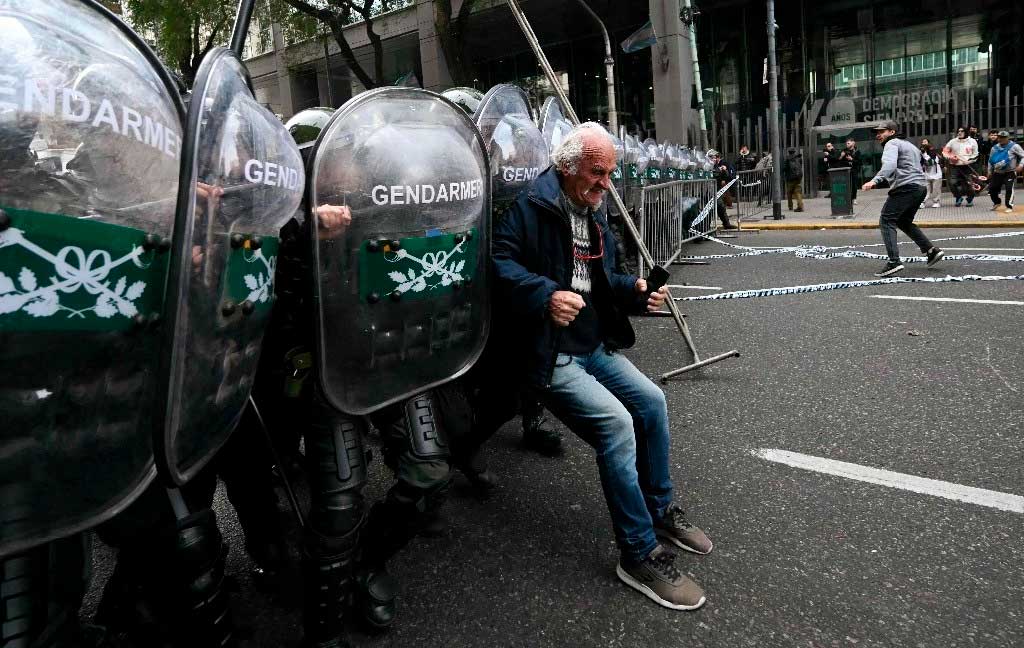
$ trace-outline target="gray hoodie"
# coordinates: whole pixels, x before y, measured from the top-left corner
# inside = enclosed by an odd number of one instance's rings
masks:
[[[892,189],[907,185],[917,185],[923,188],[927,185],[921,164],[921,154],[917,147],[903,139],[893,136],[886,141],[883,150],[881,168],[872,180],[877,185],[886,180]]]

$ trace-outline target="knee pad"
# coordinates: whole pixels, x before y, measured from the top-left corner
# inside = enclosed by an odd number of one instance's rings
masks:
[[[433,395],[428,392],[411,398],[403,405],[405,424],[410,450],[414,456],[421,459],[446,458],[449,454],[449,447],[446,435],[438,413]]]
[[[87,546],[83,535],[75,535],[0,559],[0,587],[3,591],[4,603],[0,608],[0,646],[60,647],[73,640],[79,628],[78,615],[87,584],[86,558]]]
[[[317,534],[327,537],[343,536],[358,528],[364,516],[364,506],[362,490],[367,480],[366,456],[363,451],[363,423],[361,419],[343,415],[331,414],[314,423],[306,439],[306,458],[312,498],[312,506],[309,516],[309,525]]]

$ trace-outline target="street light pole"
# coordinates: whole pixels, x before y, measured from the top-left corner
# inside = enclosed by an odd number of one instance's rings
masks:
[[[691,5],[690,0],[683,0],[683,12],[682,19],[687,29],[689,37],[689,45],[693,70],[694,85],[697,103],[700,139],[699,146],[705,149],[709,147],[709,142],[703,97],[703,93],[696,40],[696,27],[695,22],[697,13]]]
[[[783,218],[781,207],[781,169],[782,163],[779,127],[780,107],[778,95],[778,76],[776,52],[776,30],[774,4],[774,0],[767,0],[768,55],[770,95],[770,140],[772,152],[773,183],[772,188],[773,217],[777,220]]]
[[[605,26],[599,17],[589,6],[585,0],[577,0],[600,27],[604,41],[605,49],[605,60],[608,103],[608,119],[610,132],[614,133],[618,133],[618,125],[615,92],[614,69],[614,60],[609,36]]]

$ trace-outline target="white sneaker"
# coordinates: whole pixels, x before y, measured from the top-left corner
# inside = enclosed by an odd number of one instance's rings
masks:
[[[1014,209],[1010,207],[1006,207],[1008,208],[1005,208],[1004,212],[1010,214],[1008,213],[1013,213]]]
[[[939,208],[940,206],[939,202],[935,202],[934,204],[933,202],[932,208]]]
[[[925,208],[925,203],[922,202],[919,207],[920,208]]]

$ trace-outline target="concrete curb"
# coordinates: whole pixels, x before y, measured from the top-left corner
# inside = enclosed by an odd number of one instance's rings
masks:
[[[818,223],[812,222],[799,222],[789,223],[772,220],[754,224],[747,223],[741,224],[741,231],[778,230],[812,230],[833,229],[840,230],[877,229],[879,225],[875,222],[834,221],[830,220]],[[1024,220],[1008,220],[1006,221],[933,221],[915,222],[920,228],[1019,228],[1024,227]],[[736,230],[724,230],[718,230],[722,233],[736,232]]]

